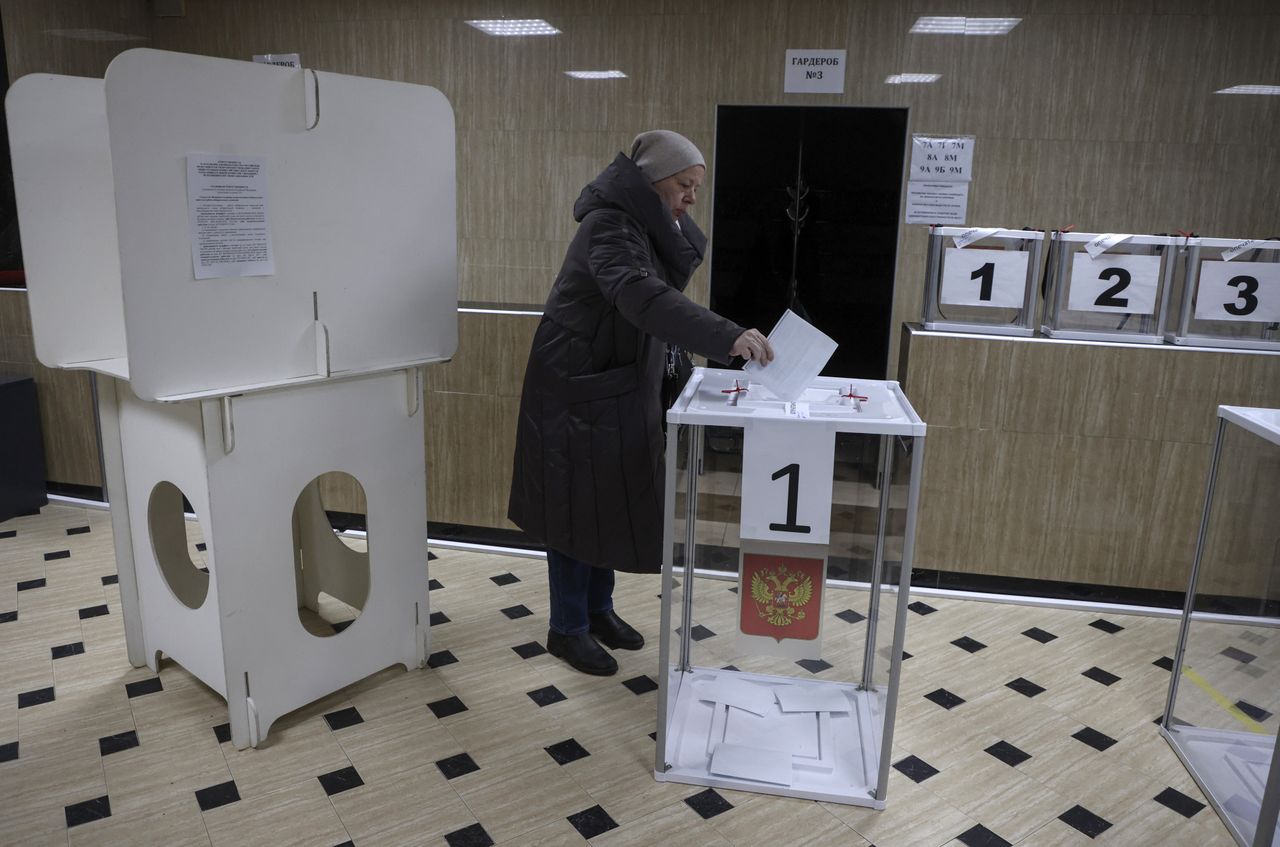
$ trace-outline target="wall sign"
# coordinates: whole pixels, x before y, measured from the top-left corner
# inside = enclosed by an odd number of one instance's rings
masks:
[[[906,223],[939,224],[964,224],[967,212],[967,203],[969,184],[965,182],[931,182],[911,179],[908,183],[906,202]]]
[[[971,177],[975,140],[974,136],[930,136],[912,134],[910,175],[910,180],[927,180],[933,182],[969,182]]]
[[[941,285],[940,300],[942,304],[1022,308],[1026,293],[1026,279],[1029,254],[1022,250],[1014,251],[978,249],[962,249],[953,247],[945,250]]]
[[[1271,262],[1205,261],[1201,265],[1196,297],[1195,318],[1201,320],[1248,321],[1273,322],[1280,321],[1280,264]]]
[[[842,94],[844,90],[844,81],[846,61],[846,50],[839,50],[792,49],[786,51],[786,60],[784,78],[784,93],[811,93]]]
[[[1067,308],[1072,311],[1117,313],[1147,315],[1154,313],[1156,296],[1159,284],[1161,257],[1129,254],[1101,254],[1095,259],[1086,252],[1078,252],[1074,254],[1070,278]]]
[[[824,545],[829,541],[835,434],[832,430],[816,423],[798,424],[792,420],[747,420],[744,438],[740,538]]]

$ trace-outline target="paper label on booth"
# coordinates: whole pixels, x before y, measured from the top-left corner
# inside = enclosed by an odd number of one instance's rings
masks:
[[[1029,254],[1025,251],[984,250],[953,247],[945,250],[941,285],[940,300],[944,305],[963,305],[1020,308],[1024,305]]]
[[[1206,261],[1201,264],[1194,311],[1196,320],[1263,322],[1269,323],[1280,321],[1280,264],[1272,262],[1246,262]]]
[[[1102,254],[1094,258],[1084,251],[1073,255],[1067,308],[1073,311],[1102,312],[1147,315],[1154,313],[1161,269],[1161,256],[1133,254]]]
[[[793,658],[820,658],[822,612],[826,567],[826,548],[799,545],[796,550],[788,550],[782,545],[761,545],[744,540],[740,553],[739,616],[739,646],[747,652]]]
[[[740,531],[740,538],[804,544],[827,544],[829,539],[835,435],[834,430],[817,422],[800,423],[792,420],[749,419],[745,422],[744,436]]]
[[[195,279],[232,278],[275,275],[275,268],[268,208],[268,195],[265,157],[192,154],[187,156],[187,185],[189,230]]]

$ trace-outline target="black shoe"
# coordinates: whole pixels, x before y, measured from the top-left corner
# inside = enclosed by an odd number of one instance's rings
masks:
[[[620,618],[612,609],[608,611],[589,615],[590,624],[589,629],[590,633],[596,636],[601,643],[612,649],[637,650],[643,648],[645,642],[643,636],[636,630]]]
[[[618,667],[616,660],[605,651],[590,634],[586,632],[574,635],[564,635],[549,629],[547,639],[547,649],[551,655],[564,659],[572,668],[587,674],[605,676],[616,674]]]

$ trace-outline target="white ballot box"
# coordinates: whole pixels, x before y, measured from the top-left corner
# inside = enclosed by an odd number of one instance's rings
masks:
[[[389,666],[424,664],[429,633],[422,366],[450,359],[457,345],[456,181],[453,112],[444,96],[431,87],[138,48],[117,55],[103,80],[32,73],[10,87],[6,107],[37,355],[45,366],[93,372],[129,660],[156,669],[165,654],[226,698],[235,746],[258,745],[278,717]],[[319,480],[333,471],[355,479],[367,500],[368,547],[354,550],[335,535],[323,508]],[[321,608],[343,603],[357,617],[344,629],[315,625]],[[195,512],[204,549],[193,553],[184,506]]]
[[[905,630],[913,543],[926,428],[896,382],[817,377],[796,400],[784,401],[741,371],[698,368],[668,415],[658,724],[655,769],[656,779],[884,808]],[[734,575],[733,581],[697,577]]]
[[[1276,728],[1280,697],[1280,531],[1275,520],[1280,510],[1280,410],[1218,406],[1219,421],[1208,478],[1203,512],[1176,649],[1161,731],[1241,847],[1280,847],[1277,815],[1280,810],[1280,753]]]

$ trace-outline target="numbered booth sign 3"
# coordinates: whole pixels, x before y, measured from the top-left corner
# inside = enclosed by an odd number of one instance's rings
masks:
[[[940,299],[943,304],[955,305],[1021,308],[1024,303],[1028,258],[1028,252],[951,247],[946,249],[943,266]]]
[[[835,432],[819,423],[803,424],[783,421],[751,420],[745,425],[740,538],[796,543],[826,545],[829,540]]]
[[[1093,259],[1086,251],[1074,254],[1069,286],[1067,308],[1072,311],[1091,312],[1106,312],[1145,315],[1154,314],[1161,269],[1161,256],[1104,253]]]
[[[1195,304],[1195,317],[1199,320],[1268,322],[1280,322],[1280,263],[1268,262],[1206,261],[1201,264]]]

